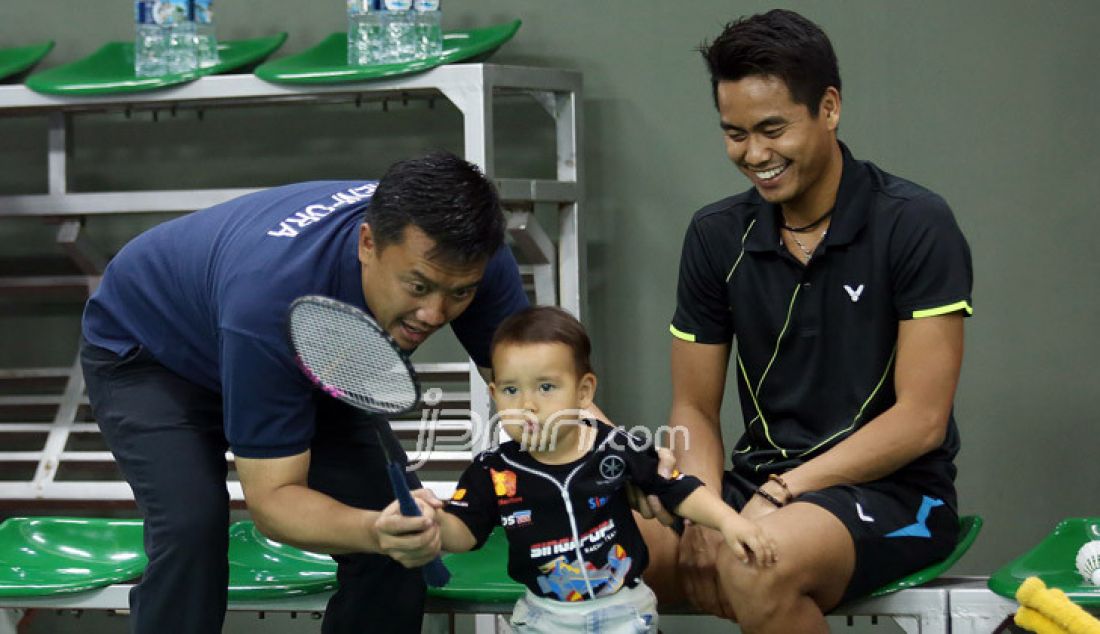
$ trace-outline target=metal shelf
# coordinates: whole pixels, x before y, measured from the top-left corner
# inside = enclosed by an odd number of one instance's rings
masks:
[[[94,289],[108,259],[82,236],[85,219],[110,215],[189,212],[258,190],[251,187],[154,191],[75,191],[70,187],[69,168],[74,141],[71,131],[74,116],[89,113],[201,110],[218,108],[444,98],[462,113],[465,158],[478,165],[495,182],[509,212],[508,230],[528,289],[540,304],[557,304],[580,316],[582,308],[580,275],[584,268],[580,215],[583,187],[580,181],[581,77],[578,71],[485,64],[457,64],[402,78],[356,83],[321,85],[283,85],[266,82],[252,75],[212,75],[187,84],[146,93],[111,96],[61,97],[36,93],[21,85],[0,86],[0,117],[47,117],[47,192],[0,196],[0,217],[36,217],[60,225],[56,240],[83,275],[49,275],[0,278],[0,291],[11,295],[54,290],[57,298]],[[98,475],[114,471],[110,454],[104,448],[68,447],[74,434],[94,437],[98,430],[87,418],[87,400],[78,362],[67,368],[16,368],[0,370],[0,416],[0,448],[19,437],[22,446],[42,436],[41,446],[0,452],[0,502],[40,501],[119,502],[133,499],[127,483]],[[425,384],[446,384],[442,411],[422,415],[447,437],[430,455],[410,450],[411,463],[426,457],[432,471],[454,469],[489,443],[481,429],[490,416],[488,393],[475,367],[468,361],[419,366]],[[556,179],[496,178],[493,127],[496,102],[517,95],[530,96],[553,118],[555,126]],[[558,206],[557,241],[552,241],[530,210],[533,203],[545,203]],[[421,414],[394,421],[395,431],[404,438],[421,434]],[[441,481],[426,483],[442,495],[449,495],[455,483]],[[84,479],[61,481],[56,474],[68,466]],[[243,500],[239,482],[227,482],[233,500]],[[447,442],[454,437],[472,440],[472,446],[459,447]],[[27,471],[33,464],[34,475],[10,477]],[[33,410],[33,421],[21,418]],[[31,383],[37,390],[23,391]]]

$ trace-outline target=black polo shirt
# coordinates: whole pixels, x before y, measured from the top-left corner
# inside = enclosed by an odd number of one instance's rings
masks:
[[[574,462],[558,465],[542,464],[512,440],[478,455],[461,476],[453,498],[446,503],[446,511],[462,520],[476,539],[476,549],[482,546],[498,522],[505,528],[509,544],[508,574],[537,595],[560,601],[583,601],[613,594],[624,585],[633,586],[648,564],[648,551],[635,522],[624,486],[631,481],[647,494],[657,495],[666,508],[675,509],[703,483],[696,478],[675,472],[670,480],[657,475],[658,457],[651,439],[594,421],[586,421],[588,433],[595,433],[592,450]]]
[[[957,312],[971,314],[972,269],[969,248],[945,200],[923,187],[884,172],[870,162],[856,161],[842,143],[843,173],[830,226],[822,245],[805,267],[784,248],[779,235],[780,208],[763,200],[755,188],[698,210],[687,231],[681,259],[676,311],[670,329],[674,336],[697,343],[727,343],[736,338],[734,363],[746,431],[732,451],[734,471],[758,483],[770,473],[784,472],[826,451],[895,403],[894,379],[899,321]],[[952,482],[959,439],[953,413],[944,444],[898,472],[898,477],[942,477]]]

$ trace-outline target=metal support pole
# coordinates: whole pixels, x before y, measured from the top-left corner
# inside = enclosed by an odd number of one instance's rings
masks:
[[[68,160],[71,155],[71,120],[70,115],[64,112],[53,112],[48,115],[48,154],[47,158],[48,176],[48,190],[51,195],[65,195],[68,191],[68,179],[67,166]]]

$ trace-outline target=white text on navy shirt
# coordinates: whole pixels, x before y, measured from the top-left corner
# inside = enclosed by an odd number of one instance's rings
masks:
[[[322,219],[339,209],[348,205],[356,204],[371,197],[377,186],[374,182],[344,190],[331,195],[331,204],[312,204],[290,216],[281,222],[278,229],[268,231],[267,235],[274,237],[286,237],[293,238],[297,236],[301,229]]]

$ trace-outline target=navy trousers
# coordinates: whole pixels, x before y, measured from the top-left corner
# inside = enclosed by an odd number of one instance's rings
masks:
[[[150,563],[142,579],[131,592],[131,631],[141,634],[194,633],[208,634],[221,631],[227,600],[229,499],[225,484],[227,474],[221,396],[172,373],[141,348],[122,358],[107,350],[83,342],[81,360],[94,415],[145,519],[145,549]],[[384,419],[369,417],[319,392],[316,397],[317,429],[311,450],[309,486],[353,507],[380,510],[393,501],[376,428],[396,460],[406,456]],[[337,555],[339,588],[327,605],[322,633],[362,632],[410,634],[421,630],[425,587],[419,570],[409,570],[386,556],[367,554]],[[408,473],[409,486],[420,487],[419,479]]]

